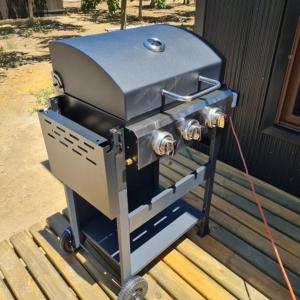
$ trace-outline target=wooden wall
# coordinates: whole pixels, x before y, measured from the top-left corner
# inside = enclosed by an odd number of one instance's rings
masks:
[[[4,0],[0,0],[0,19],[7,19],[8,17],[8,10],[6,2]]]
[[[47,4],[47,10],[52,11],[63,9],[63,0],[47,0],[46,6]]]
[[[0,19],[5,19],[26,18],[29,16],[28,11],[28,0],[0,0]],[[34,0],[33,2],[34,16],[42,16],[46,13],[57,12],[63,10],[63,0]]]
[[[282,34],[282,25],[288,17],[286,14],[289,10],[300,15],[300,0],[206,0],[203,37],[223,53],[226,58],[225,82],[231,88],[239,92],[239,104],[234,113],[234,122],[240,137],[242,146],[246,154],[246,158],[249,164],[251,174],[300,197],[300,147],[299,142],[300,134],[286,132],[274,126],[272,116],[268,125],[265,121],[265,116],[276,110],[284,74],[288,60],[288,55],[285,55],[280,74],[275,74],[279,78],[274,86],[269,83],[274,75],[274,63],[278,55],[282,54],[281,49],[278,49],[278,43]],[[229,131],[227,130],[220,156],[221,160],[242,169],[241,161],[235,144]],[[296,26],[291,25],[288,32],[292,33]],[[288,33],[284,33],[282,37],[287,37]],[[293,134],[293,138],[286,138]],[[281,135],[275,133],[280,131]]]
[[[7,10],[8,12],[7,17],[12,19],[19,18],[24,18],[28,17],[28,4],[27,0],[4,0],[4,4],[6,1]]]

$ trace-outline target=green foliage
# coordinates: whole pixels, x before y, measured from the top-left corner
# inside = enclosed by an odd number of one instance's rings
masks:
[[[157,8],[164,9],[166,8],[166,1],[164,0],[155,0],[155,6],[156,4]]]
[[[3,48],[4,47],[0,47],[0,67],[4,67],[5,65],[5,54]]]
[[[20,61],[21,63],[21,57],[15,52],[5,52],[3,48],[4,47],[0,47],[0,68],[13,68],[17,66]]]
[[[81,0],[81,10],[82,8],[83,12],[87,12],[96,8],[96,6],[103,0]],[[115,15],[120,8],[119,4],[119,0],[107,0],[108,11],[111,16]]]
[[[165,9],[166,7],[166,1],[164,0],[151,0],[150,5],[151,8],[155,8],[156,7],[161,9]]]
[[[110,15],[115,15],[118,10],[120,9],[119,4],[119,0],[107,0],[108,10]]]
[[[97,5],[102,1],[100,0],[81,0],[81,9],[85,12],[95,9]]]
[[[37,97],[36,98],[35,105],[33,111],[40,111],[38,110],[45,109],[48,105],[48,101],[51,96],[54,92],[54,91],[53,87],[49,87],[41,90],[33,96]]]

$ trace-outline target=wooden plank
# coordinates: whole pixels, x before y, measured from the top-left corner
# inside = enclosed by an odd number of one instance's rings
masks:
[[[217,184],[214,184],[214,193],[229,202],[245,211],[260,220],[260,216],[257,207],[257,205],[244,198],[239,195],[232,192]],[[277,216],[265,209],[264,210],[265,217],[268,221],[269,225],[286,235],[290,236],[294,240],[300,242],[300,228],[294,225],[278,216]]]
[[[212,199],[212,206],[220,210],[229,216],[235,219],[241,223],[247,226],[261,235],[266,237],[263,226],[262,222],[240,209],[229,203],[223,199],[213,194]],[[296,256],[300,258],[300,244],[273,228],[272,231],[275,242],[282,248]],[[170,169],[161,164],[160,169],[162,175],[173,181],[179,180],[182,176]],[[203,198],[204,193],[204,189],[200,186],[193,189],[193,194],[197,196]]]
[[[288,299],[289,297],[288,291],[281,285],[263,272],[259,270],[251,264],[228,248],[221,243],[217,241],[210,236],[206,236],[205,238],[202,238],[197,235],[197,229],[193,228],[187,235],[191,240],[231,270],[242,278],[246,280],[257,289],[263,293],[268,297],[272,299],[277,300]]]
[[[23,231],[19,233],[12,236],[10,240],[17,252],[24,261],[28,267],[33,277],[39,282],[40,286],[49,299],[57,300],[58,299],[76,299],[74,292],[70,289],[59,274],[34,242],[27,233]]]
[[[0,278],[0,299],[3,300],[14,300],[14,299],[8,288],[5,284],[1,277]]]
[[[212,206],[211,211],[210,218],[243,240],[252,245],[259,250],[275,260],[275,256],[269,240],[266,238],[260,235],[246,226],[235,220]],[[285,266],[296,274],[300,275],[300,259],[297,257],[278,246],[277,246]],[[185,199],[192,205],[197,201],[197,197],[193,195],[187,195]]]
[[[60,249],[59,242],[56,236],[42,223],[38,223],[30,228],[30,232],[36,241],[43,249],[52,263],[76,293],[80,299],[86,300],[93,299],[110,299],[105,293],[76,258],[71,254],[69,254]]]
[[[0,269],[14,294],[18,299],[30,300],[39,299],[45,299],[42,293],[33,279],[27,271],[14,251],[7,241],[2,241],[0,244]]]
[[[264,237],[266,237],[263,226],[262,222],[250,215],[223,200],[223,199],[214,195],[212,200],[216,208],[218,208],[226,214],[231,217],[255,231]],[[272,229],[273,237],[276,243],[282,248],[296,256],[300,258],[300,246],[297,242],[290,238],[273,228]]]
[[[228,190],[216,183],[214,183],[213,191],[215,195],[217,195],[221,197],[235,206],[245,211],[258,219],[260,219],[259,213],[256,204]],[[300,241],[300,228],[273,214],[267,210],[264,210],[264,212],[269,224],[270,225],[286,235],[290,236],[293,240]],[[166,162],[162,162],[162,166],[163,165],[178,173],[183,176],[187,175],[192,170],[196,170],[192,167],[189,167],[178,162],[174,160],[172,160],[170,165]]]
[[[266,197],[259,195],[263,207],[267,209],[278,216],[300,227],[300,215],[282,205],[278,204],[272,200]],[[215,175],[215,182],[224,187],[238,194],[252,202],[255,203],[255,201],[252,196],[252,194],[248,187],[249,186],[245,187],[217,173]],[[195,162],[191,160],[180,154],[175,156],[174,160],[187,167],[191,169],[196,169],[199,165]]]
[[[166,255],[162,260],[170,267],[182,278],[190,285],[202,295],[207,299],[237,299],[221,286],[213,279],[195,265],[185,257],[181,253],[174,249]]]
[[[178,251],[190,260],[197,266],[208,274],[221,285],[228,290],[228,291],[239,299],[244,300],[254,299],[259,300],[266,300],[267,298],[246,281],[237,275],[228,268],[222,264],[208,253],[194,243],[190,239],[185,239],[176,247]]]
[[[101,287],[111,299],[116,299],[119,291],[119,286],[115,284],[118,280],[118,276],[109,266],[101,264],[101,259],[95,258],[93,249],[89,245],[85,245],[85,249],[79,249],[75,254],[76,257],[94,279]],[[48,225],[51,229],[57,236],[61,236],[62,232],[70,225],[66,218],[59,213],[57,213],[47,219]]]
[[[297,213],[289,209],[262,195],[258,195],[261,201],[263,207],[278,216],[295,225],[300,226],[300,215]],[[216,182],[230,190],[245,198],[254,203],[255,201],[249,188],[241,185],[218,174],[216,174],[215,178],[215,182]]]
[[[253,177],[253,179],[257,192],[262,195],[298,213],[300,213],[300,199],[297,197],[279,189],[263,181]],[[217,173],[221,174],[229,179],[242,185],[248,188],[248,183],[243,172],[220,161],[217,161]],[[191,148],[185,148],[181,153],[185,156],[201,164],[205,163],[207,160],[207,156],[204,154]]]
[[[257,250],[251,245],[253,244],[264,250],[266,250],[262,248],[265,246],[270,252],[274,259],[274,255],[270,246],[270,242],[265,239],[265,243],[261,246],[258,241],[254,239],[253,240],[249,240],[249,244],[238,238],[235,235],[239,236],[238,235],[239,230],[242,230],[243,225],[237,225],[238,233],[234,232],[234,235],[229,232],[224,230],[220,233],[217,232],[220,226],[216,226],[215,222],[211,222],[211,233],[212,237],[216,238],[222,243],[226,245],[231,249],[232,249],[247,260],[253,265],[262,270],[262,271],[282,284],[284,284],[276,262],[265,255],[261,252]],[[286,254],[283,258],[289,257],[289,265],[292,270],[299,270],[299,260],[295,257],[290,256],[292,255],[286,256],[290,253],[283,252]],[[218,222],[223,218],[218,218],[220,215],[216,209],[212,206],[210,217]],[[295,286],[300,281],[299,277],[287,270],[289,277],[291,277],[291,281]],[[197,198],[189,195],[184,198],[192,205],[195,205]],[[227,219],[227,222],[231,222],[233,219],[223,216],[224,219]],[[282,248],[278,250],[282,253]],[[298,293],[299,288],[295,289]],[[251,235],[248,237],[251,238]]]
[[[102,285],[106,284],[109,289],[114,292],[112,299],[116,299],[119,292],[119,285],[117,289],[115,284],[113,287],[107,280],[108,273],[107,270],[107,265],[104,266],[100,264],[103,263],[103,258],[96,251],[92,251],[93,254],[84,252],[85,258],[86,261],[85,266],[88,270],[94,274],[97,279],[98,283]],[[172,299],[158,284],[153,278],[146,274],[139,274],[145,278],[148,284],[148,291],[146,295],[146,299],[156,300],[157,299]],[[115,283],[120,281],[117,277],[111,277]],[[98,271],[100,270],[100,275],[92,271],[93,267]],[[83,251],[78,251],[77,258],[83,263],[78,255],[80,255]]]
[[[93,250],[89,245],[85,245],[85,249],[89,250],[88,252],[83,249],[81,249],[75,253],[76,257],[98,283],[112,299],[116,299],[120,288],[116,286],[115,282],[118,282],[118,277],[113,270],[106,265],[102,265],[103,260],[96,251],[91,251]],[[145,299],[172,299],[158,284],[152,277],[146,274],[144,276],[148,283],[148,292]],[[61,235],[64,229],[68,227],[69,225],[68,221],[60,214],[56,214],[49,218],[48,219],[48,223],[57,235]]]
[[[255,249],[252,245],[245,242],[219,225],[212,221],[211,220],[210,227],[210,235],[215,239],[222,243],[225,246],[229,248],[243,258],[272,278],[284,286],[285,284],[282,277],[280,270],[277,263],[266,255]],[[300,281],[300,277],[299,277],[290,271],[286,270],[288,276],[296,294],[300,296],[300,285],[298,284]]]
[[[103,258],[96,251],[92,251],[93,254],[85,252],[82,256],[85,256],[85,262],[86,260],[85,266],[89,271],[90,273],[94,275],[98,282],[101,286],[106,285],[110,290],[114,292],[114,296],[110,295],[112,299],[116,299],[119,292],[119,285],[117,289],[115,284],[113,287],[107,279],[108,274],[107,269],[107,263],[104,267],[101,263],[103,263]],[[145,278],[148,284],[148,291],[146,295],[146,299],[156,300],[157,299],[172,299],[167,293],[167,292],[163,290],[156,281],[147,274],[139,274]],[[80,250],[76,254],[77,258],[83,263],[78,255],[84,252]],[[120,281],[117,277],[111,277],[115,283]],[[93,272],[93,268],[95,269]]]
[[[210,213],[210,218],[220,224],[228,230],[255,247],[275,260],[276,259],[273,250],[269,241],[267,238],[262,236],[236,220],[230,217],[224,213],[213,206],[212,205]],[[285,266],[296,274],[300,275],[300,259],[277,245],[279,251]],[[188,203],[197,208],[202,207],[203,203],[202,199],[192,193],[188,193],[184,198]],[[160,179],[162,186],[170,186],[174,182],[164,177],[161,177]]]
[[[156,265],[149,270],[149,274],[175,299],[203,300],[206,299],[202,296],[194,289],[187,283],[175,272],[170,268],[162,261],[159,261]]]
[[[253,289],[253,293],[257,292],[255,293],[257,293],[262,297],[260,293],[255,290],[256,289],[252,288]],[[250,290],[251,290],[250,286],[249,289]],[[67,224],[64,225],[67,226]],[[244,283],[243,286],[245,286]]]
[[[265,236],[263,225],[260,220],[257,219],[240,209],[224,200],[224,199],[214,194],[213,193],[212,200],[212,205],[249,227],[261,234],[263,236]],[[290,252],[299,257],[300,255],[300,246],[297,242],[283,234],[279,232],[273,228],[272,230],[276,243],[286,250]],[[164,165],[166,164],[160,166],[161,174],[174,182],[180,179],[184,175],[191,171],[172,161],[172,165]],[[203,198],[204,192],[203,187],[199,186],[194,189],[192,193],[198,197]],[[176,164],[176,168],[174,165]]]
[[[148,290],[145,299],[148,300],[170,300],[172,299],[170,295],[148,274],[146,274],[142,277],[144,277],[148,284]]]
[[[228,230],[255,247],[275,260],[276,259],[272,248],[269,240],[262,236],[235,220],[229,217],[223,213],[217,210],[214,210],[213,219],[224,227]],[[300,259],[277,245],[278,250],[280,254],[284,264],[287,268],[300,276]]]
[[[67,218],[67,210],[63,210],[64,215],[57,213],[48,218],[47,221],[48,225],[55,234],[59,237],[61,236],[64,230],[70,226],[70,224]],[[105,264],[104,268],[105,273],[109,273],[112,277],[117,278],[119,277],[118,273],[111,266],[107,264]],[[85,244],[85,249],[90,255],[96,257],[97,259],[99,255],[97,251],[88,243]],[[103,261],[103,258],[101,256],[100,261]]]
[[[105,292],[111,299],[117,299],[117,295],[119,291],[119,287],[116,282],[118,281],[116,277],[111,273],[107,267],[102,265],[100,260],[95,259],[95,257],[88,251],[81,249],[74,254],[78,260],[84,267],[94,279],[97,283]]]
[[[260,195],[260,199],[264,208],[271,209],[269,210],[265,210],[265,214],[270,224],[279,230],[300,242],[300,229],[292,224],[299,225],[300,223],[300,215]],[[253,198],[249,188],[245,188],[231,181],[226,179],[222,176],[216,174],[215,179],[214,189],[214,193],[225,199],[238,206],[242,209],[246,211],[259,218],[255,200]],[[190,170],[194,170],[198,165],[198,164],[192,161],[181,155],[177,155],[175,160],[171,161],[177,164],[179,162],[181,166]],[[233,192],[225,186],[221,186],[220,184],[216,184],[216,182],[222,182],[224,185],[224,180],[226,180],[226,184],[238,186],[236,189],[238,193]],[[241,194],[247,195],[247,198],[242,197]],[[247,200],[251,201],[253,203],[249,203]],[[275,211],[275,215],[271,213]],[[180,173],[183,174],[182,170]],[[169,166],[172,168],[172,165]]]

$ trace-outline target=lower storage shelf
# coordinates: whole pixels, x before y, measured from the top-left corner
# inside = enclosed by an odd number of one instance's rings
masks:
[[[182,200],[178,200],[173,204],[148,221],[130,234],[131,258],[132,273],[135,274],[142,269],[192,227],[203,217],[203,214]],[[115,263],[119,263],[119,254],[116,221],[107,218],[99,214],[94,217],[91,221],[82,228],[82,232],[93,245],[112,259]]]

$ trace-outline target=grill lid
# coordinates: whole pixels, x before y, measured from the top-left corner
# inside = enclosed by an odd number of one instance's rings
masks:
[[[222,61],[218,55],[206,44],[194,34],[182,29],[167,25],[150,26],[69,39],[52,42],[50,47],[53,69],[62,79],[65,93],[71,95],[110,113],[124,120],[128,120],[160,107],[162,102],[161,90],[165,89],[182,94],[190,94],[198,90],[198,76],[200,75],[216,79],[220,79]],[[174,100],[166,99],[166,104]]]

